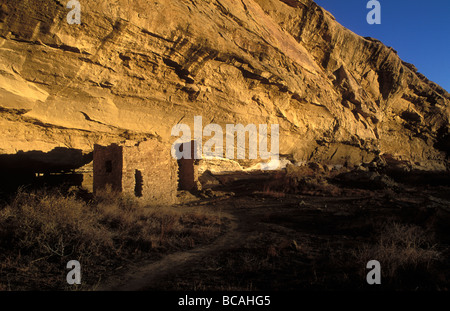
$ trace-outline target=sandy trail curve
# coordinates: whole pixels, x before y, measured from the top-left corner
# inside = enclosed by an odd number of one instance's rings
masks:
[[[227,213],[226,217],[230,220],[230,224],[226,233],[211,244],[196,248],[187,251],[174,253],[166,256],[161,260],[140,266],[132,267],[128,272],[118,275],[110,277],[101,284],[96,290],[99,291],[135,291],[144,290],[149,287],[155,282],[168,275],[173,274],[193,266],[194,262],[200,259],[219,251],[241,245],[245,239],[245,233],[239,228],[242,228],[242,221],[238,216]]]

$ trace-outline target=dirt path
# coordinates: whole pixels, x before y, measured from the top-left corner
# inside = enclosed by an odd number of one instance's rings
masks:
[[[168,275],[175,274],[186,269],[186,267],[192,267],[195,263],[205,257],[222,250],[238,246],[243,243],[245,235],[241,229],[244,221],[236,215],[225,213],[226,217],[231,221],[227,233],[217,239],[214,243],[187,251],[174,253],[166,256],[160,261],[149,263],[142,263],[138,265],[130,267],[127,272],[109,278],[95,290],[100,291],[133,291],[144,290],[160,279]]]
[[[188,251],[174,253],[166,256],[161,260],[154,262],[146,261],[134,264],[128,267],[126,272],[122,272],[103,281],[96,290],[101,291],[127,291],[150,290],[157,287],[160,282],[168,277],[183,273],[204,265],[203,259],[221,252],[242,247],[246,242],[249,236],[262,230],[257,220],[262,216],[272,212],[279,212],[283,210],[283,206],[288,206],[293,203],[285,202],[284,204],[274,199],[266,201],[257,200],[246,197],[242,199],[235,199],[227,201],[219,200],[223,214],[230,222],[227,232],[211,244],[192,249]],[[352,201],[359,198],[335,198],[334,201],[344,201],[348,200]],[[321,202],[325,198],[311,199]]]
[[[386,196],[383,192],[376,195],[331,197],[321,196],[289,196],[278,198],[247,196],[235,197],[218,202],[206,202],[207,207],[220,209],[229,222],[226,233],[210,244],[187,251],[167,255],[160,260],[134,263],[103,282],[96,290],[109,291],[196,290],[219,290],[228,289],[249,290],[347,289],[365,289],[367,285],[365,271],[366,257],[362,258],[356,250],[363,246],[378,250],[378,235],[384,232],[383,225],[395,221],[401,230],[421,229],[420,225],[438,221],[429,210],[432,204],[444,204],[442,199],[432,197],[426,205],[421,195],[414,196],[409,193]],[[421,272],[413,278],[402,281],[404,276],[387,280],[389,289],[446,288],[450,277],[448,263],[435,262],[434,270],[428,270],[429,261],[424,260],[419,267]],[[437,240],[444,259],[448,252],[448,236],[440,234],[445,240]],[[441,222],[443,228],[449,228],[446,218]],[[428,248],[416,248],[417,252],[428,252]],[[439,278],[428,271],[441,271]],[[398,234],[399,242],[404,240],[403,234]]]

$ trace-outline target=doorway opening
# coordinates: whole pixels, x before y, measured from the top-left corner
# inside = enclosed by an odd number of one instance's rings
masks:
[[[135,196],[138,197],[142,197],[143,185],[143,179],[142,172],[139,170],[135,170],[135,190],[134,188]]]

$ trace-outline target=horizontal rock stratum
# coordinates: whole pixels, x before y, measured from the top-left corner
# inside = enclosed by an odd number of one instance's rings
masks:
[[[0,154],[14,154],[20,151],[50,151],[57,147],[80,149],[85,153],[92,152],[94,144],[105,144],[156,137],[170,145],[176,138],[171,136],[171,128],[178,123],[193,124],[194,116],[202,115],[204,124],[280,124],[280,153],[298,161],[314,161],[329,164],[354,164],[370,161],[378,155],[386,154],[400,160],[405,160],[429,170],[446,170],[450,145],[449,130],[450,96],[446,91],[420,74],[414,66],[401,60],[395,50],[374,39],[361,37],[340,25],[332,15],[310,0],[128,0],[106,1],[81,0],[81,25],[69,25],[66,19],[68,1],[50,0],[3,0],[0,5]]]

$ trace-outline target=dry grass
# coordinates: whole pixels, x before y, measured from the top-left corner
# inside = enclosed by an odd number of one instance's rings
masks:
[[[149,206],[132,198],[106,193],[87,203],[73,196],[64,196],[60,194],[43,192],[31,193],[20,192],[11,203],[0,210],[0,290],[57,289],[71,289],[64,279],[68,271],[65,266],[69,260],[79,260],[82,266],[82,285],[79,289],[92,289],[103,274],[107,273],[128,261],[144,258],[158,258],[167,253],[190,248],[200,244],[209,243],[221,234],[222,224],[219,214],[206,209],[196,208],[180,208],[165,206]]]
[[[391,222],[384,225],[380,231],[378,241],[372,245],[366,245],[362,247],[354,253],[361,266],[371,260],[377,260],[381,263],[382,277],[392,282],[404,278],[401,274],[408,273],[416,275],[419,271],[427,272],[436,261],[440,259],[440,253],[436,248],[436,244],[433,243],[433,237],[426,233],[421,227],[414,225],[406,225],[395,222]]]
[[[337,187],[328,183],[328,178],[332,177],[333,173],[324,170],[319,168],[313,168],[306,166],[300,166],[288,165],[285,172],[277,172],[270,181],[266,182],[263,188],[263,194],[273,197],[284,197],[286,193],[296,194],[328,196],[337,196],[341,194],[341,190]]]

